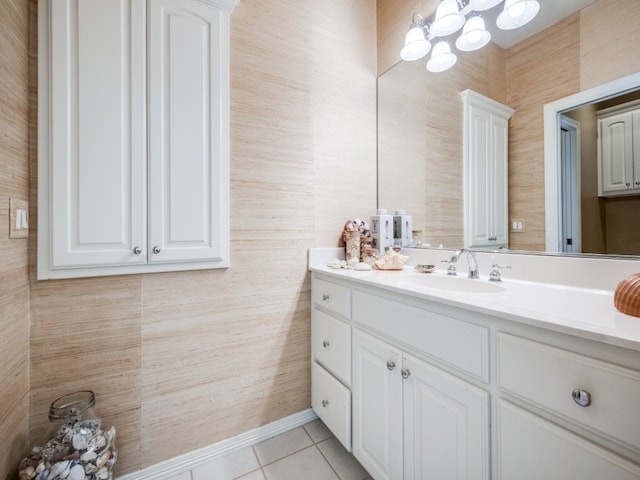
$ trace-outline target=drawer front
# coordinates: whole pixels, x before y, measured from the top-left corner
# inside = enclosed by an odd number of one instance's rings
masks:
[[[635,450],[640,452],[640,417],[638,413],[638,401],[640,397],[640,373],[588,357],[500,332],[498,336],[498,384],[501,389],[556,414],[578,423],[595,432]],[[580,406],[573,398],[573,390],[589,392],[591,402],[590,406]]]
[[[361,292],[353,291],[353,319],[380,332],[391,339],[395,339],[409,346],[455,367],[485,382],[489,381],[488,339],[489,335],[488,329],[449,317],[377,297]]]
[[[312,296],[313,302],[316,306],[320,306],[331,312],[341,316],[347,319],[351,319],[351,296],[349,288],[319,279],[314,279],[312,286]]]
[[[504,401],[498,401],[498,459],[497,480],[564,480],[568,479],[633,480],[640,478],[640,468],[624,459],[535,415]]]
[[[351,451],[351,392],[316,362],[312,362],[312,408],[319,417],[348,451]]]
[[[350,385],[351,381],[351,326],[319,310],[314,308],[312,322],[312,350],[314,359],[320,363],[343,382]]]

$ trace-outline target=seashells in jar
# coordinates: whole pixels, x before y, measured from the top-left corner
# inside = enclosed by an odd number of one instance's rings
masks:
[[[33,447],[30,454],[20,462],[19,480],[113,480],[117,453],[115,442],[116,431],[114,426],[107,426],[92,413],[95,400],[94,392],[84,391],[63,396],[52,403],[49,412],[50,427],[46,437],[46,441]]]

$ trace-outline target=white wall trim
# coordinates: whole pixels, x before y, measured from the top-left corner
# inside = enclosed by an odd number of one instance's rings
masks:
[[[210,461],[217,457],[255,444],[303,425],[318,418],[315,412],[310,408],[263,426],[250,430],[239,435],[208,446],[173,458],[151,466],[141,470],[118,477],[118,480],[167,480],[202,464]]]

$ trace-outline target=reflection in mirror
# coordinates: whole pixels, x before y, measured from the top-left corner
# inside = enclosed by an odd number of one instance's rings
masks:
[[[523,220],[524,231],[509,233],[510,250],[545,251],[547,244],[545,201],[545,165],[544,105],[624,76],[640,71],[640,57],[628,46],[640,43],[640,32],[636,20],[640,15],[640,3],[636,0],[599,0],[543,31],[505,50],[492,43],[471,55],[461,53],[454,69],[440,74],[428,73],[423,65],[398,64],[379,77],[379,207],[391,210],[404,209],[414,216],[414,228],[424,229],[424,239],[433,246],[458,247],[463,243],[462,193],[462,106],[458,92],[469,88],[517,110],[509,122],[509,218]],[[606,249],[597,247],[586,237],[583,250],[601,253],[623,253],[612,251],[610,241]],[[590,216],[582,224],[600,221]]]
[[[634,74],[553,102],[545,106],[545,145],[547,212],[547,250],[572,253],[598,253],[624,255],[640,255],[640,190],[631,185],[625,190],[610,193],[599,191],[600,179],[608,169],[599,157],[598,149],[603,150],[602,135],[598,127],[598,115],[615,113],[620,107],[638,111],[636,118],[629,112],[628,117],[640,119],[640,74]],[[637,154],[632,151],[615,151],[622,161],[625,154],[630,154],[631,170],[625,171],[617,165],[611,165],[611,173],[616,176],[634,175],[632,157]],[[640,121],[628,127],[630,133],[629,143],[640,136]],[[614,133],[624,142],[624,130]],[[625,125],[616,120],[613,125]],[[555,192],[555,185],[559,185],[559,191]],[[635,164],[640,165],[640,156]]]

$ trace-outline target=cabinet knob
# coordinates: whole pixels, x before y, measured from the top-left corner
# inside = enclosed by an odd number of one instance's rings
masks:
[[[329,347],[330,345],[330,341],[328,340],[324,340],[322,343],[322,344],[325,349]]]
[[[142,251],[141,247],[137,246],[136,245],[133,249],[133,253],[136,255],[140,255],[142,252]]]
[[[588,407],[591,403],[591,394],[587,391],[583,389],[575,389],[572,393],[572,397],[575,403],[582,407]]]
[[[408,369],[402,369],[401,371],[401,375],[403,379],[407,379],[411,374],[410,370]]]
[[[396,366],[395,362],[391,361],[387,361],[386,365],[388,370],[392,371],[393,370],[394,370]]]
[[[631,184],[628,182],[627,182],[624,184],[628,187],[630,187]]]
[[[328,301],[330,298],[331,297],[327,294],[323,294],[322,296],[322,300],[324,301]]]
[[[497,236],[491,236],[487,239],[490,241],[497,241]]]
[[[640,186],[640,181],[636,181],[635,184],[636,186]]]
[[[154,246],[152,250],[154,254],[159,254],[161,250],[162,249],[158,246]]]
[[[325,399],[326,400],[322,400],[322,407],[325,408],[329,405],[329,401]]]

